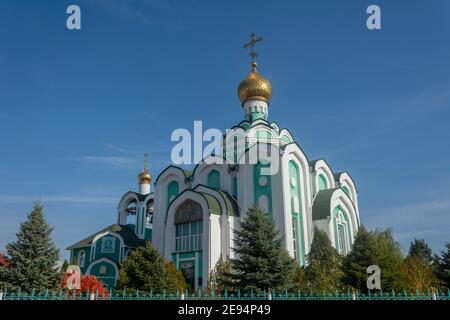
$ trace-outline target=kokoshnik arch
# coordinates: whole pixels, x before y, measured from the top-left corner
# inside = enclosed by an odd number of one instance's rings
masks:
[[[238,93],[244,113],[244,119],[235,126],[249,133],[241,142],[246,144],[242,154],[235,154],[236,158],[245,156],[260,145],[276,146],[276,155],[280,169],[274,175],[261,175],[261,168],[267,165],[270,159],[260,156],[255,164],[230,164],[218,161],[220,156],[212,155],[198,164],[192,172],[171,165],[161,172],[154,183],[155,189],[151,191],[151,179],[146,159],[144,168],[138,177],[138,192],[128,191],[119,201],[117,223],[102,230],[67,248],[71,253],[71,261],[76,260],[83,273],[96,275],[110,288],[115,286],[120,265],[130,251],[150,241],[166,260],[172,261],[183,274],[188,284],[196,290],[206,287],[209,274],[221,256],[235,258],[233,250],[233,232],[245,217],[248,208],[256,205],[265,210],[280,232],[286,249],[299,265],[304,266],[313,239],[315,227],[326,232],[333,246],[344,256],[350,251],[360,224],[357,189],[353,179],[347,171],[334,173],[325,159],[309,160],[289,131],[270,121],[268,116],[272,91],[272,84],[257,71],[255,45],[259,40],[252,34],[252,41],[245,47],[251,47],[252,65],[251,71],[238,87]]]

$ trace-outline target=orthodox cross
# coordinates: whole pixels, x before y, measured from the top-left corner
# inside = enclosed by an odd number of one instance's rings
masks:
[[[256,37],[256,34],[252,32],[250,42],[245,44],[244,47],[246,49],[250,47],[251,47],[251,50],[250,55],[252,58],[254,63],[257,56],[257,54],[255,50],[255,47],[258,42],[262,42],[263,38],[261,37]]]
[[[148,166],[148,161],[149,155],[150,154],[146,153],[144,155],[144,170],[147,170]]]

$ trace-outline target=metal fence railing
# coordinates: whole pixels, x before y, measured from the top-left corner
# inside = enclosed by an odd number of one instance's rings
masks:
[[[30,292],[24,292],[20,290],[9,290],[5,289],[0,291],[0,301],[11,300],[450,300],[450,290],[428,290],[425,292],[419,292],[418,289],[415,293],[406,291],[398,292],[393,291],[387,292],[380,291],[363,293],[357,291],[353,291],[316,294],[318,293],[309,293],[281,291],[282,292],[268,291],[270,292],[263,291],[256,293],[252,292],[243,294],[239,290],[232,293],[224,292],[217,294],[213,292],[207,293],[198,292],[198,293],[179,292],[175,293],[165,293],[141,292],[138,290],[129,291],[123,290],[124,291],[111,290],[101,294],[97,292],[82,292],[74,290],[70,292],[62,289],[58,291],[50,290],[46,290],[43,292],[37,292],[33,290]]]

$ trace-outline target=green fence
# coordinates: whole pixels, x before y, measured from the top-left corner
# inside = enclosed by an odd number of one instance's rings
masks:
[[[211,293],[207,294],[199,292],[195,294],[189,293],[184,293],[168,294],[164,293],[156,294],[152,292],[143,292],[135,291],[131,292],[123,291],[110,291],[102,295],[97,292],[85,292],[81,293],[78,291],[69,292],[66,290],[38,292],[32,290],[31,293],[26,293],[19,290],[15,291],[11,290],[4,290],[0,292],[0,300],[101,300],[450,300],[450,291],[430,290],[424,293],[414,292],[388,292],[378,291],[373,293],[369,292],[364,294],[357,291],[337,292],[330,294],[318,294],[295,292],[264,292],[242,294],[238,291],[231,294],[224,292],[220,294]]]

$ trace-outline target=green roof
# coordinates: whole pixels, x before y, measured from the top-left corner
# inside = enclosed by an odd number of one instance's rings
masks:
[[[235,216],[239,216],[239,211],[238,206],[234,198],[227,192],[221,190],[217,190],[222,196],[223,197],[226,204],[227,208],[228,215]]]
[[[200,186],[201,187],[211,190],[220,194],[224,201],[225,202],[227,214],[231,216],[239,216],[239,211],[238,206],[234,198],[227,192],[219,189],[215,189],[202,184],[199,184],[193,189],[197,192],[202,192],[197,190]]]
[[[334,192],[341,188],[335,188],[331,189],[328,189],[319,191],[315,197],[312,209],[312,214],[313,220],[321,220],[326,219],[330,216],[331,208],[331,199]]]
[[[199,193],[203,195],[203,196],[206,200],[211,213],[218,214],[220,215],[221,213],[221,209],[219,201],[216,198],[209,194],[202,192],[197,192]]]
[[[70,250],[77,248],[86,247],[91,245],[95,237],[100,234],[110,231],[119,234],[123,239],[125,245],[129,247],[137,247],[145,245],[145,240],[138,238],[130,226],[126,225],[113,224],[99,231],[76,243],[65,249]]]

